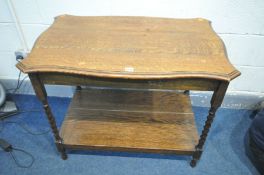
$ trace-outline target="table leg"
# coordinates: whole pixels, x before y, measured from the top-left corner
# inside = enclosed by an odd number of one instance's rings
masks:
[[[203,130],[198,143],[196,146],[196,149],[194,153],[191,161],[190,164],[193,167],[195,167],[197,162],[200,158],[203,151],[203,146],[205,142],[209,131],[217,110],[221,105],[227,89],[229,83],[227,82],[221,82],[216,90],[215,90],[211,99],[211,107],[208,114],[207,119],[204,126]]]
[[[55,143],[58,150],[61,154],[61,156],[63,160],[67,159],[67,155],[64,148],[62,139],[59,135],[59,134],[55,119],[52,113],[47,100],[47,94],[44,85],[41,80],[38,76],[37,74],[29,74],[29,77],[31,81],[33,87],[35,91],[36,95],[42,103],[44,109],[48,120],[53,133],[53,135],[55,139]]]

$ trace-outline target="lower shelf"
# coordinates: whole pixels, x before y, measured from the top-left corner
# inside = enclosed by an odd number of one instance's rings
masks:
[[[60,133],[63,139],[66,148],[77,149],[89,149],[106,150],[125,151],[146,152],[159,153],[192,154],[198,141],[198,136],[190,101],[189,96],[172,92],[129,90],[97,89],[90,89],[86,90],[76,91],[71,103],[66,117],[63,123]]]

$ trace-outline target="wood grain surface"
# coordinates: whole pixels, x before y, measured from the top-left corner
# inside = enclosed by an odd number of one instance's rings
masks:
[[[198,142],[198,136],[193,113],[191,107],[189,96],[184,94],[178,94],[174,92],[145,91],[133,90],[99,89],[90,89],[76,92],[71,103],[67,116],[63,123],[60,133],[64,140],[64,145],[66,148],[79,149],[94,149],[105,150],[128,151],[163,153],[192,154],[194,152],[195,146]]]
[[[208,20],[202,19],[174,19],[143,17],[80,17],[67,15],[63,15],[56,18],[54,22],[49,29],[40,35],[28,57],[21,62],[16,66],[25,73],[44,72],[57,72],[89,76],[134,79],[155,79],[178,78],[206,78],[229,81],[241,74],[228,61],[223,43],[212,29]]]

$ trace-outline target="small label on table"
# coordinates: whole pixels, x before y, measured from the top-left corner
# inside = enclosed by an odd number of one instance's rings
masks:
[[[128,72],[134,72],[134,68],[132,67],[125,67],[125,71]]]

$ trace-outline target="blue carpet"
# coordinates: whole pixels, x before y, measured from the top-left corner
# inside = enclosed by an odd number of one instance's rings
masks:
[[[251,122],[249,116],[252,111],[244,110],[220,109],[218,112],[205,146],[205,150],[200,161],[194,169],[189,166],[190,156],[183,156],[135,153],[107,152],[97,151],[77,152],[69,152],[69,158],[65,162],[61,159],[54,144],[51,132],[47,134],[36,136],[29,134],[18,125],[13,123],[0,123],[0,138],[5,139],[15,147],[23,149],[34,155],[35,161],[32,167],[28,168],[19,168],[8,153],[0,151],[0,175],[13,175],[17,174],[22,175],[36,174],[41,175],[52,174],[59,174],[68,175],[72,174],[99,175],[103,174],[112,175],[156,175],[160,174],[165,175],[176,174],[180,175],[182,174],[195,175],[200,174],[204,175],[208,174],[235,175],[258,174],[253,166],[248,159],[245,154],[243,141],[245,133]],[[12,97],[16,102],[20,110],[38,109],[42,112],[37,112],[23,113],[6,119],[5,122],[10,121],[20,122],[26,123],[29,128],[35,132],[43,132],[49,129],[48,123],[40,103],[35,96],[25,95],[16,95]],[[70,98],[61,98],[51,97],[49,100],[59,127],[62,122],[70,101]],[[201,132],[207,113],[208,109],[200,107],[193,107],[199,132]],[[23,154],[19,153],[15,153],[20,163],[29,163],[29,158]]]

